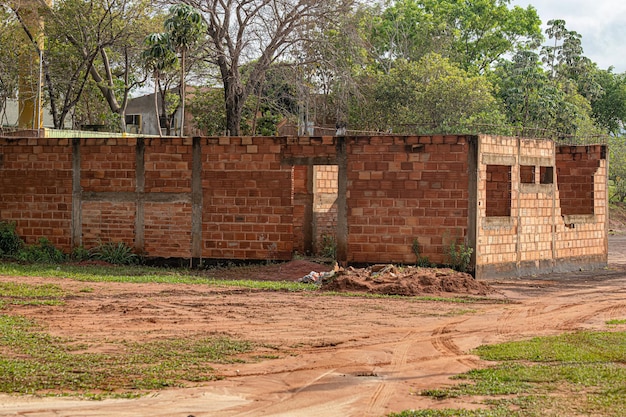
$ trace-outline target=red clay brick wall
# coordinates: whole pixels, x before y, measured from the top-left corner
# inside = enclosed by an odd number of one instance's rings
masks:
[[[305,242],[307,235],[305,228],[305,223],[312,220],[306,218],[307,205],[311,204],[312,197],[309,193],[307,185],[307,166],[294,166],[292,169],[292,177],[293,181],[292,186],[293,216],[293,237],[294,251],[303,254],[307,253],[310,249],[310,245]]]
[[[192,140],[180,138],[153,138],[151,139],[145,139],[145,192],[158,192],[187,193],[191,192],[192,160]]]
[[[462,136],[431,136],[425,137],[365,137],[356,139],[348,144],[348,216],[349,262],[416,262],[416,257],[412,249],[414,239],[418,240],[422,256],[428,257],[431,262],[442,263],[446,261],[445,248],[450,243],[450,239],[464,238],[467,234],[468,218],[468,148],[466,138]]]
[[[100,201],[88,202],[86,201],[82,203],[82,244],[87,248],[92,248],[102,243],[115,242],[123,242],[132,247],[134,243],[135,233],[135,224],[136,204],[132,202],[98,202]]]
[[[55,246],[69,248],[71,243],[70,235],[72,198],[72,151],[69,139],[0,139],[0,190],[2,196],[0,200],[0,220],[16,223],[19,235],[23,237],[27,243],[35,243],[41,236],[49,239]]]
[[[561,211],[562,215],[585,215],[594,213],[594,176],[599,166],[599,159],[594,151],[596,147],[574,146],[563,146],[557,148],[556,157],[556,164]]]
[[[225,137],[202,139],[202,151],[203,225],[203,240],[202,255],[207,258],[228,259],[291,259],[293,248],[293,219],[291,167],[287,165],[281,165],[281,138],[255,138]]]
[[[488,217],[501,216],[511,216],[511,166],[499,165],[487,165],[486,170],[486,214]]]
[[[313,205],[315,232],[316,251],[318,254],[323,250],[324,238],[326,236],[336,241],[337,215],[338,179],[338,167],[335,165],[321,165],[315,167],[314,205]]]
[[[191,203],[185,202],[159,203],[150,203],[146,202],[144,206],[145,253],[148,255],[162,257],[174,257],[187,258],[191,257],[191,252],[192,210]]]
[[[81,156],[81,187],[84,192],[134,192],[136,187],[135,174],[136,167],[135,158],[136,139],[130,138],[122,138],[118,139],[87,139],[81,140],[80,152]],[[71,148],[67,148],[70,153]]]

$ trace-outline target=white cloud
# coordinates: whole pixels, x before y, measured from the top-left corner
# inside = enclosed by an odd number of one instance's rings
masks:
[[[524,7],[530,4],[536,8],[545,28],[545,24],[552,19],[565,19],[567,29],[576,31],[582,35],[584,54],[597,64],[600,68],[605,69],[612,65],[616,72],[626,72],[626,3],[622,0],[571,0],[567,1],[559,0],[512,0],[511,6],[518,5]]]

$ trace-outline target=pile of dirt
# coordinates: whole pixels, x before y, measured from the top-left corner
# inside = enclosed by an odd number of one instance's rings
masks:
[[[363,269],[349,268],[345,270],[337,270],[333,276],[324,279],[320,289],[329,291],[362,292],[375,294],[413,296],[426,294],[431,295],[442,295],[448,293],[467,295],[478,295],[482,296],[494,293],[494,289],[484,282],[475,279],[469,274],[442,268],[425,268],[409,266],[400,268],[392,265],[376,265]]]

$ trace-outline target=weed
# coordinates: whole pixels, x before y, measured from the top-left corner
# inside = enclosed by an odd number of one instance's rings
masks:
[[[417,238],[415,238],[412,243],[412,247],[411,245],[412,250],[416,257],[416,264],[417,266],[426,268],[431,267],[431,263],[428,257],[422,256],[421,254],[421,250],[419,242]]]
[[[329,258],[335,260],[336,258],[337,245],[336,240],[334,236],[329,234],[323,234],[320,238],[320,246],[321,248],[320,255],[325,258]]]
[[[91,251],[91,257],[100,260],[113,264],[122,265],[129,265],[138,263],[139,259],[137,255],[133,253],[131,248],[124,242],[109,242],[105,243],[101,243]]]
[[[13,256],[17,254],[23,245],[21,238],[17,235],[16,231],[16,227],[15,223],[0,222],[0,256]]]
[[[458,242],[452,241],[447,249],[447,253],[449,265],[452,269],[462,272],[471,272],[471,259],[473,251],[473,248],[466,243],[465,242],[457,244]]]
[[[90,259],[92,255],[88,249],[81,245],[82,246],[75,247],[72,251],[70,255],[70,259],[77,262],[88,260]]]

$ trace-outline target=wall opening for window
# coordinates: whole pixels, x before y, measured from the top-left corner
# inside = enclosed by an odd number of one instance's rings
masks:
[[[553,184],[554,182],[554,168],[551,166],[541,166],[540,169],[540,183],[543,184]]]
[[[535,182],[535,166],[520,165],[520,182],[524,184],[534,184]]]
[[[486,170],[486,216],[491,217],[511,216],[511,166],[505,165],[487,165]]]

